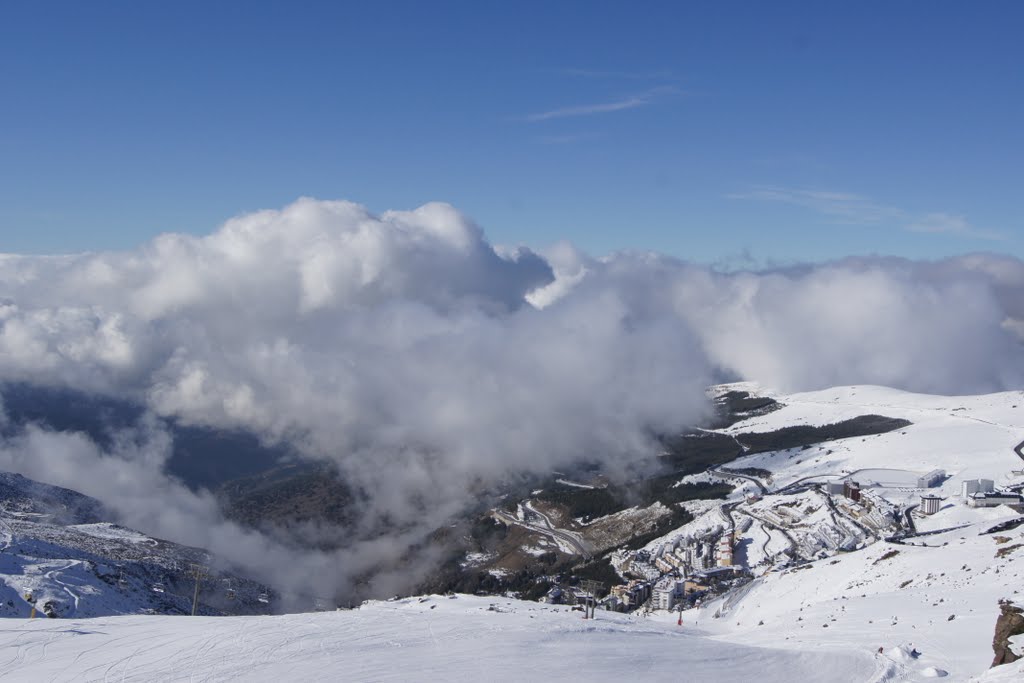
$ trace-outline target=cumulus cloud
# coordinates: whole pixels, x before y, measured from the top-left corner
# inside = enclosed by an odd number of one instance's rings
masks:
[[[355,203],[302,199],[282,209],[238,216],[208,236],[163,235],[138,251],[51,257],[0,256],[0,382],[27,382],[128,398],[145,405],[153,416],[108,454],[78,436],[29,429],[0,450],[0,465],[117,503],[126,523],[187,543],[216,547],[230,559],[272,576],[287,545],[224,521],[209,495],[190,492],[162,475],[168,444],[160,420],[253,431],[269,441],[286,441],[308,458],[331,460],[361,496],[360,547],[305,556],[300,574],[344,581],[396,558],[472,500],[472,491],[523,472],[546,472],[581,460],[598,461],[613,474],[652,452],[651,434],[680,428],[706,414],[705,385],[722,377],[755,379],[782,389],[807,389],[845,383],[879,383],[915,390],[958,393],[1021,387],[1024,263],[1009,257],[976,255],[934,263],[874,258],[767,271],[726,273],[653,254],[622,253],[596,259],[562,243],[542,252],[494,248],[474,223],[446,204],[374,215]],[[128,477],[137,496],[123,501],[118,477]],[[387,520],[392,536],[374,539]]]
[[[728,276],[711,275],[700,287],[689,287],[682,293],[680,312],[704,331],[705,349],[714,363],[731,369],[739,376],[753,378],[784,389],[802,389],[845,384],[872,383],[934,393],[962,393],[992,391],[1021,385],[1021,339],[1003,329],[1009,311],[999,303],[995,282],[984,282],[949,263],[946,277],[937,277],[933,266],[898,261],[850,260],[795,272],[740,273]]]

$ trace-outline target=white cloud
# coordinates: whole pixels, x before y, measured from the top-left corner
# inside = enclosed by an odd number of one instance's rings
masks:
[[[601,133],[581,133],[577,134],[555,135],[537,137],[537,141],[542,144],[549,145],[565,145],[595,139],[602,137]]]
[[[646,106],[654,102],[658,98],[674,92],[676,88],[670,87],[659,87],[651,89],[639,94],[608,102],[568,106],[529,115],[525,119],[530,122],[538,122],[554,119],[584,116],[633,109]]]
[[[958,235],[990,240],[1000,240],[1005,238],[999,233],[979,229],[974,226],[962,215],[957,215],[939,212],[925,214],[916,218],[905,227],[909,230],[915,232]]]
[[[672,78],[673,74],[666,70],[645,72],[637,71],[607,70],[579,68],[565,68],[557,71],[562,75],[586,79],[603,80],[625,80],[630,81],[659,80],[664,81]]]
[[[375,216],[357,204],[303,199],[282,209],[238,216],[207,237],[164,235],[138,251],[53,258],[0,257],[0,381],[24,381],[125,397],[144,403],[155,416],[217,427],[249,429],[270,440],[288,440],[310,457],[332,460],[352,485],[367,493],[362,529],[377,529],[385,518],[406,526],[406,536],[327,558],[310,556],[309,573],[332,561],[341,580],[367,570],[366,558],[391,559],[470,500],[476,487],[524,472],[546,472],[585,457],[618,471],[652,450],[650,432],[677,428],[703,415],[705,384],[722,377],[750,377],[784,389],[807,389],[843,383],[878,383],[916,390],[954,393],[1019,388],[1024,380],[1024,263],[1009,257],[978,255],[933,263],[863,258],[773,271],[724,273],[652,254],[618,254],[596,260],[563,243],[541,255],[526,249],[496,250],[473,223],[447,204]],[[85,478],[91,462],[129,475],[139,496],[122,509],[128,520],[186,543],[216,546],[230,558],[244,563],[273,542],[222,524],[203,497],[194,498],[159,474],[166,448],[157,426],[150,437],[131,440],[109,461],[93,446],[34,431],[4,451],[3,465],[55,483],[88,482],[87,492],[109,501],[122,496],[115,474]],[[860,199],[833,196],[810,199],[857,203]],[[176,510],[165,521],[158,508]]]

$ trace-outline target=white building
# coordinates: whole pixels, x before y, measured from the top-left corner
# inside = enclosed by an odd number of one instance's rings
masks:
[[[940,469],[936,469],[918,478],[917,483],[917,488],[932,488],[942,483],[946,476],[945,470]]]
[[[994,491],[994,481],[987,479],[977,479],[973,480],[966,480],[962,482],[961,494],[965,499],[975,493],[989,493]]]
[[[685,582],[669,578],[665,578],[658,582],[654,587],[651,594],[651,608],[656,609],[669,610],[674,608],[683,595]]]
[[[655,609],[668,610],[672,608],[673,604],[672,596],[673,594],[673,586],[666,582],[659,582],[653,589],[651,600],[651,606]]]
[[[930,515],[936,513],[940,508],[942,499],[940,497],[931,495],[926,495],[921,497],[921,511],[923,514]]]
[[[1004,505],[1021,508],[1022,502],[1020,495],[1010,493],[983,492],[972,493],[968,498],[968,505],[975,508],[986,507],[995,507],[1000,505]]]
[[[843,495],[844,491],[844,481],[832,481],[825,484],[825,491],[830,495]]]
[[[732,538],[729,534],[723,535],[718,544],[717,559],[717,565],[720,567],[732,566],[733,562]]]

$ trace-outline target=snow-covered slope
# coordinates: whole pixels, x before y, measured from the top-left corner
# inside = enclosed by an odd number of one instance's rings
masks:
[[[179,680],[204,681],[236,680],[413,681],[631,680],[756,681],[763,683],[822,680],[847,681],[878,680],[883,671],[871,655],[845,648],[766,649],[705,638],[693,629],[635,616],[601,613],[592,621],[564,607],[493,598],[432,596],[392,602],[370,602],[358,610],[270,617],[123,617],[65,621],[0,621],[0,667],[5,681],[72,680],[164,681]]]
[[[1012,598],[1024,585],[1024,527],[1002,534],[986,534],[987,523],[926,537],[909,544],[877,543],[861,551],[841,554],[781,572],[769,572],[736,592],[712,601],[694,612],[693,618],[720,640],[801,650],[842,647],[855,651],[874,652],[883,647],[895,678],[915,680],[930,668],[947,671],[954,680],[965,680],[984,671],[993,662],[992,640],[1001,598]],[[916,659],[892,654],[901,646],[920,652]]]
[[[101,521],[104,516],[102,505],[96,500],[72,490],[33,481],[17,474],[0,471],[0,508],[5,514],[26,517],[43,517],[55,524],[84,524]]]
[[[726,432],[734,434],[770,431],[793,425],[824,425],[869,414],[909,420],[913,424],[906,428],[884,434],[841,440],[809,448],[777,453],[763,453],[738,460],[729,467],[760,467],[774,472],[776,487],[811,475],[834,475],[872,469],[897,469],[922,474],[935,469],[945,469],[950,476],[940,489],[941,495],[957,494],[963,479],[1000,477],[1007,479],[1011,470],[1024,470],[1024,462],[1011,450],[1024,439],[1024,392],[1007,392],[981,396],[949,397],[914,394],[876,386],[852,386],[776,397],[784,406],[779,410],[734,424]]]

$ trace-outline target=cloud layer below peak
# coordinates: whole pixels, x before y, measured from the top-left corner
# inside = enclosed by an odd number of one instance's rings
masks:
[[[610,470],[625,469],[634,457],[651,453],[651,433],[676,429],[705,415],[704,388],[716,380],[745,378],[786,390],[870,382],[926,392],[963,393],[1019,388],[1024,384],[1024,262],[1009,257],[974,255],[938,262],[869,258],[761,272],[725,273],[654,254],[617,254],[597,260],[564,243],[545,251],[494,249],[477,226],[448,204],[376,215],[350,202],[301,199],[283,209],[238,216],[205,238],[165,234],[137,251],[50,257],[0,256],[0,382],[28,382],[128,398],[145,404],[155,415],[208,426],[251,430],[270,440],[288,441],[310,457],[333,460],[348,480],[369,494],[364,523],[369,529],[383,518],[426,531],[466,504],[474,487],[520,472],[546,472],[581,459],[601,462]],[[205,538],[180,538],[189,525],[175,524],[178,540],[202,544]],[[159,516],[148,515],[144,523],[159,526]]]

